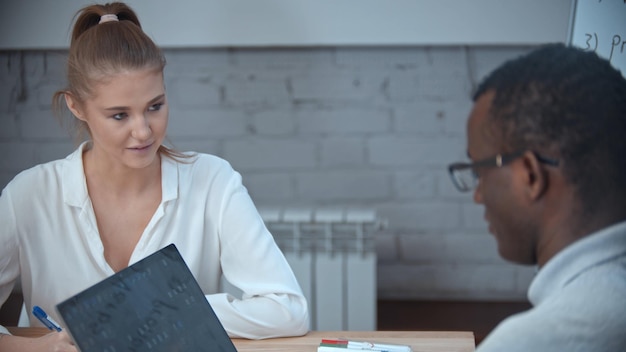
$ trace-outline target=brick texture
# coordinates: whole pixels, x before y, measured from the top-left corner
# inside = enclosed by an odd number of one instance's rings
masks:
[[[465,121],[472,105],[471,96],[480,79],[503,61],[528,51],[530,47],[486,47],[450,46],[446,47],[391,47],[208,49],[169,49],[165,51],[168,62],[165,75],[170,111],[169,140],[179,149],[212,153],[225,158],[242,174],[244,182],[257,206],[348,206],[373,208],[388,224],[377,237],[378,267],[378,297],[383,298],[423,299],[522,299],[535,270],[507,263],[498,257],[495,241],[489,234],[482,218],[483,208],[472,203],[472,195],[456,192],[445,169],[448,163],[465,159]],[[67,155],[75,147],[68,133],[58,125],[50,109],[51,94],[65,85],[65,52],[61,51],[0,52],[0,188],[22,169]]]

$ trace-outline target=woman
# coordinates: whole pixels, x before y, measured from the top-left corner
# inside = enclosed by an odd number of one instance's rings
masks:
[[[135,13],[123,3],[87,6],[79,11],[73,31],[68,60],[68,87],[55,94],[55,110],[65,104],[75,118],[78,135],[84,132],[88,138],[67,158],[36,166],[19,174],[3,190],[0,201],[0,299],[6,299],[16,280],[20,277],[27,310],[38,304],[59,322],[54,307],[58,303],[171,243],[175,243],[206,295],[229,335],[233,337],[262,338],[305,334],[309,327],[306,301],[287,262],[264,225],[237,172],[224,160],[207,154],[177,152],[163,145],[168,119],[168,109],[163,76],[165,61],[161,51],[143,31]],[[22,351],[75,350],[65,331],[33,339],[0,334],[0,351]],[[221,273],[228,281],[243,292],[241,300],[219,291]],[[31,316],[31,325],[40,324]]]

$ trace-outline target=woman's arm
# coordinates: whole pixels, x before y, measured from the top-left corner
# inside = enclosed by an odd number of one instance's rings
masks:
[[[10,295],[17,280],[19,273],[19,250],[17,236],[17,229],[14,210],[12,206],[11,197],[8,187],[1,192],[0,199],[0,227],[0,306],[4,304]],[[0,326],[0,333],[8,334],[8,331],[2,326]],[[0,341],[0,346],[3,344]]]
[[[18,277],[20,273],[19,268],[19,245],[17,229],[17,215],[14,209],[9,185],[2,192],[0,196],[0,237],[0,301],[3,305],[11,293]],[[77,350],[70,337],[66,332],[52,333],[37,338],[23,337],[10,335],[5,327],[0,326],[0,352],[30,352],[59,351],[76,352]]]
[[[309,329],[307,302],[291,268],[264,223],[241,180],[240,174],[231,169],[232,175],[226,183],[222,199],[219,200],[220,206],[217,231],[220,238],[221,251],[220,260],[224,276],[234,286],[243,292],[241,301],[226,294],[210,295],[209,301],[229,334],[233,337],[240,337],[256,339],[275,337],[304,335]]]

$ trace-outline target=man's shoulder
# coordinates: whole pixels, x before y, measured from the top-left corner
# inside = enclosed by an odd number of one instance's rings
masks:
[[[592,318],[587,317],[585,313],[580,311],[580,307],[551,305],[547,302],[524,312],[517,314],[506,319],[496,327],[478,347],[476,352],[511,351],[509,352],[535,351],[539,352],[548,351],[615,351],[616,346],[626,347],[626,338],[623,320],[616,321],[609,318],[603,321],[597,321]],[[617,309],[616,314],[622,314],[622,309]],[[586,305],[592,305],[596,302],[589,301]]]

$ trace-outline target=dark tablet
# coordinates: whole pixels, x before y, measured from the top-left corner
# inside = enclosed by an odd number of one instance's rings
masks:
[[[213,351],[236,352],[235,348],[192,274],[173,243],[162,249],[66,300],[58,304],[56,308],[80,351],[85,352],[151,352],[184,352]]]

